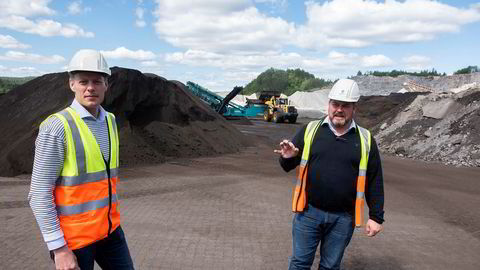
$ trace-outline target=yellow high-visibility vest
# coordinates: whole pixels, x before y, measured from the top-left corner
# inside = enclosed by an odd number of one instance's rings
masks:
[[[311,121],[307,126],[304,137],[304,146],[302,154],[301,162],[297,170],[297,180],[293,194],[292,207],[292,212],[303,212],[308,203],[307,198],[306,188],[308,165],[310,154],[310,150],[315,134],[322,122],[320,119],[315,121]],[[357,125],[357,128],[361,144],[361,157],[359,167],[359,171],[357,179],[356,197],[354,209],[355,215],[355,226],[358,227],[364,225],[364,209],[366,174],[371,143],[371,135],[368,130]]]
[[[58,216],[68,247],[72,250],[79,249],[106,237],[120,225],[120,215],[117,209],[117,199],[116,184],[118,180],[119,150],[118,132],[114,115],[107,112],[107,119],[110,147],[110,160],[108,166],[104,160],[99,146],[94,136],[77,112],[71,108],[67,108],[62,111],[51,115],[60,119],[63,123],[66,142],[66,150],[64,164],[54,190],[54,197]]]

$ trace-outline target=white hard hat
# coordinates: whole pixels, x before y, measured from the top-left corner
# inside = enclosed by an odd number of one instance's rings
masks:
[[[359,88],[357,83],[353,80],[349,79],[340,79],[335,83],[330,91],[328,98],[334,100],[336,100],[346,102],[356,102],[359,100],[360,96]]]
[[[68,72],[82,71],[97,72],[106,74],[111,76],[111,72],[105,59],[103,55],[99,52],[95,50],[87,49],[83,49],[78,51],[77,51],[71,60],[68,67]]]

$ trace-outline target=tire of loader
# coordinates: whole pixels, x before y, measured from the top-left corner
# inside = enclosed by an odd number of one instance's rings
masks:
[[[284,120],[283,117],[279,116],[279,113],[278,112],[274,112],[273,119],[274,122],[279,123],[283,123]]]
[[[267,109],[264,113],[264,119],[266,122],[270,122],[271,120],[271,118],[268,112],[268,111]]]
[[[288,119],[289,123],[293,123],[292,124],[296,123],[297,117],[291,117]]]

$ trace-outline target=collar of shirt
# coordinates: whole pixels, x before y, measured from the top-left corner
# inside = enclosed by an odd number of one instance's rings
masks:
[[[76,111],[79,114],[82,119],[85,118],[90,118],[98,122],[102,122],[105,121],[106,113],[106,112],[100,105],[98,108],[99,112],[99,116],[100,117],[96,118],[89,112],[75,99],[74,99],[70,107]]]
[[[328,124],[328,126],[333,133],[337,136],[341,136],[345,134],[351,130],[352,129],[356,129],[356,124],[354,120],[352,119],[351,123],[349,127],[343,134],[339,134],[335,129],[328,116],[326,117],[325,117],[322,123],[322,125]]]

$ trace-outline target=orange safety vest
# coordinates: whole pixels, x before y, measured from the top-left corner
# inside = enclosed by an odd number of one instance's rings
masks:
[[[66,152],[64,164],[54,190],[54,196],[58,216],[68,247],[72,250],[79,249],[106,237],[120,225],[120,215],[117,209],[117,197],[116,184],[118,180],[119,150],[118,132],[113,114],[107,112],[107,121],[110,145],[110,160],[108,166],[104,160],[99,146],[94,136],[80,116],[70,107],[60,112],[52,115],[63,121],[66,140]]]
[[[297,180],[293,194],[292,205],[292,212],[303,212],[307,204],[307,196],[306,187],[307,179],[308,163],[310,156],[310,150],[315,133],[322,122],[319,120],[311,121],[307,126],[304,137],[304,145],[301,162],[297,170]],[[371,143],[371,135],[368,130],[357,125],[357,128],[361,144],[361,158],[359,166],[359,171],[357,179],[357,191],[354,209],[355,215],[355,226],[358,227],[364,225],[364,201],[366,177],[366,172],[368,163],[368,159]]]

